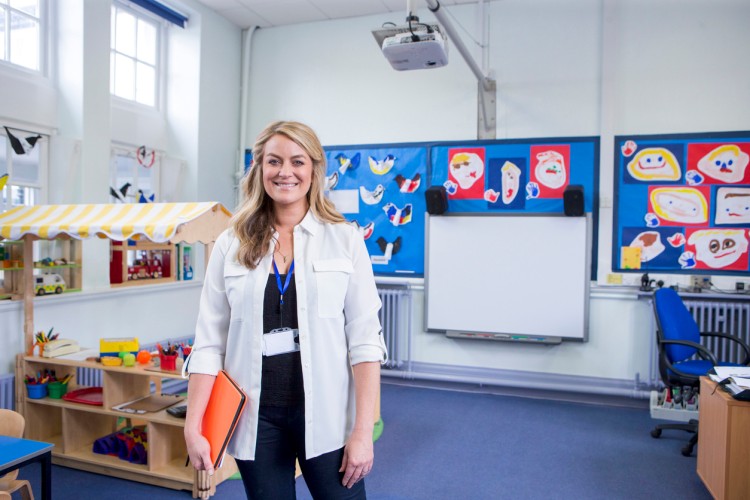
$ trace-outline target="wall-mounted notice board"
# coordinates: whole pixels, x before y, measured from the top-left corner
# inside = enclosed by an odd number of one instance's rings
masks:
[[[326,147],[327,171],[326,187],[328,196],[347,219],[356,223],[362,232],[376,274],[410,277],[422,277],[424,272],[424,216],[426,204],[424,194],[426,187],[428,148],[423,144],[399,144],[395,145],[344,146]]]
[[[464,214],[457,215],[427,216],[427,242],[428,250],[425,281],[426,326],[428,331],[479,334],[500,340],[521,340],[548,341],[552,338],[587,340],[591,244],[590,237],[590,217],[567,217],[559,215],[494,215]]]
[[[691,274],[731,274],[746,273],[749,269],[748,248],[750,234],[750,132],[622,136],[615,137],[615,198],[613,236],[613,269],[620,271],[650,271]]]
[[[596,212],[598,187],[599,137],[582,137],[578,138],[553,138],[488,141],[472,141],[436,144],[431,151],[431,185],[445,185],[448,196],[448,211],[456,212],[521,213],[563,213],[563,192],[568,185],[576,184],[583,187],[585,212]]]

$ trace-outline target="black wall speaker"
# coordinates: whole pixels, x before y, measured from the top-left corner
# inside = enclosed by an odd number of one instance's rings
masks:
[[[436,185],[428,188],[425,192],[426,207],[429,214],[434,215],[439,215],[444,213],[447,209],[447,195],[445,187],[441,185]]]
[[[566,216],[584,216],[584,203],[583,186],[579,185],[568,185],[565,189],[563,194],[564,212]]]

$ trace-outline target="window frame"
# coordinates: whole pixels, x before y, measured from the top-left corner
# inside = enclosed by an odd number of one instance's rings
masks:
[[[110,68],[110,95],[113,102],[124,105],[142,109],[161,111],[164,101],[162,89],[164,88],[165,80],[166,42],[167,38],[166,34],[167,22],[143,8],[123,0],[112,0],[111,13],[110,65],[113,66],[114,54],[119,54],[132,60],[136,63],[146,64],[154,67],[154,82],[153,105],[137,101],[135,97],[132,99],[115,94],[114,90],[116,66]],[[152,65],[137,58],[137,47],[135,57],[117,51],[114,46],[116,35],[116,25],[115,16],[118,8],[136,17],[136,21],[141,20],[152,25],[156,29],[155,44],[155,63]],[[137,79],[137,72],[133,74],[133,88],[136,89]],[[136,32],[136,48],[137,46],[137,30]]]
[[[30,73],[35,75],[48,76],[49,72],[50,37],[49,28],[50,24],[51,8],[49,0],[38,0],[39,14],[37,18],[11,6],[9,0],[4,3],[0,3],[0,10],[4,10],[9,15],[11,11],[25,17],[37,20],[39,32],[37,41],[38,45],[37,49],[38,53],[38,68],[36,69],[15,63],[10,60],[11,40],[10,15],[7,16],[6,24],[3,35],[5,44],[8,51],[8,59],[6,59],[4,53],[0,53],[0,66],[11,69]]]
[[[110,187],[118,190],[121,186],[116,185],[117,175],[117,157],[125,157],[131,159],[134,163],[132,172],[133,174],[131,185],[136,192],[139,187],[138,182],[139,177],[138,172],[139,165],[136,152],[139,146],[133,146],[121,143],[112,143],[110,150],[110,158],[109,181]],[[154,202],[160,202],[161,198],[161,173],[162,161],[164,156],[163,152],[157,150],[153,150],[154,156],[154,164],[149,169],[151,173],[151,191],[155,196]],[[138,199],[136,198],[132,201],[126,199],[125,203],[139,203]],[[110,203],[118,203],[120,202],[112,200],[110,194]]]
[[[38,194],[33,204],[24,204],[23,206],[43,205],[47,203],[49,193],[48,184],[49,154],[49,145],[50,133],[47,131],[30,131],[22,127],[18,127],[13,124],[3,123],[13,132],[21,132],[26,135],[31,135],[38,134],[43,136],[36,144],[35,148],[38,148],[38,171],[37,182],[14,182],[13,165],[13,161],[14,157],[19,156],[13,151],[10,140],[5,131],[4,128],[0,127],[0,140],[5,141],[6,147],[6,158],[7,172],[9,175],[9,181],[0,193],[0,213],[5,212],[19,205],[13,205],[12,200],[12,188],[21,188],[38,189]]]

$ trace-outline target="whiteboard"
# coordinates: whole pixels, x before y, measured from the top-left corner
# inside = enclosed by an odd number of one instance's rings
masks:
[[[555,338],[586,340],[588,329],[588,301],[590,277],[590,245],[589,217],[568,217],[560,215],[465,215],[433,216],[427,215],[425,295],[426,326],[428,331],[502,334],[492,337],[521,336],[518,340]]]

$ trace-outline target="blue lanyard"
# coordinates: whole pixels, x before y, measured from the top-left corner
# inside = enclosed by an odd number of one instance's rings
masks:
[[[273,265],[274,273],[276,278],[277,284],[280,294],[280,314],[283,314],[283,310],[282,308],[284,301],[284,294],[287,290],[289,286],[292,275],[294,271],[294,260],[292,260],[289,270],[286,277],[284,285],[282,286],[280,275],[275,261],[272,261]],[[283,326],[283,316],[280,317],[281,321]]]
[[[280,293],[280,305],[283,305],[284,301],[283,302],[284,294],[288,288],[290,283],[291,277],[294,271],[294,260],[292,260],[291,265],[285,280],[283,287],[282,286],[280,275],[276,264],[273,260],[273,267],[277,283],[278,288]]]

